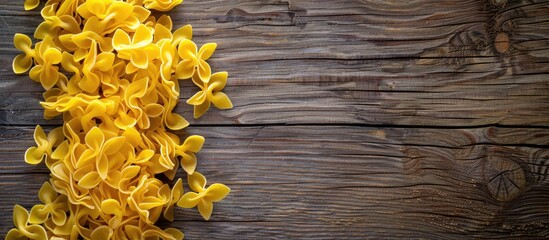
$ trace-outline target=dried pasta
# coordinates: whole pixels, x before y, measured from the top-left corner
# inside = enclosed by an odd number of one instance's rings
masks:
[[[33,46],[31,38],[18,32],[14,37],[14,47],[22,52],[14,58],[12,65],[14,73],[21,74],[28,72],[30,79],[40,83],[45,90],[41,104],[46,118],[62,117],[64,124],[46,134],[39,125],[34,132],[35,145],[25,152],[24,160],[30,164],[45,164],[51,172],[49,181],[45,182],[38,193],[40,203],[28,210],[16,204],[13,213],[14,228],[8,232],[5,239],[141,239],[146,238],[183,239],[183,232],[174,228],[161,229],[154,224],[161,218],[174,221],[174,205],[184,208],[197,208],[204,219],[209,220],[215,203],[229,195],[230,188],[218,182],[206,187],[206,178],[197,171],[197,155],[205,141],[204,137],[196,135],[190,136],[183,141],[169,130],[185,129],[190,122],[174,111],[180,95],[179,80],[191,79],[200,90],[186,102],[194,107],[194,118],[200,118],[213,105],[220,109],[233,108],[230,99],[222,91],[227,82],[228,73],[224,72],[212,73],[207,61],[216,50],[216,43],[206,43],[199,49],[192,39],[192,28],[190,24],[174,30],[172,19],[168,15],[152,16],[150,10],[167,11],[182,3],[181,0],[48,0],[40,13],[44,21],[36,28],[33,37],[39,40]],[[178,178],[172,186],[156,177],[161,173],[172,181],[180,167],[187,175],[187,183],[192,191],[183,193],[183,179]],[[39,0],[25,0],[24,9],[29,10],[39,7]]]

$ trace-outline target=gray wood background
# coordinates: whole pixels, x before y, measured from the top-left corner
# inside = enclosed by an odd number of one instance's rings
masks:
[[[161,223],[182,229],[188,239],[324,239],[421,238],[437,239],[498,238],[542,239],[549,237],[549,1],[535,0],[262,0],[186,0],[183,5],[170,12],[176,26],[192,23],[197,43],[218,42],[218,49],[210,61],[214,71],[228,71],[230,78],[225,92],[233,99],[234,109],[226,111],[210,110],[201,120],[192,120],[189,128],[180,135],[199,134],[206,136],[206,146],[199,155],[199,169],[212,182],[223,182],[234,190],[227,199],[216,205],[211,221],[203,221],[194,209],[177,209],[175,223]],[[0,234],[5,234],[12,226],[11,214],[14,203],[29,208],[38,202],[37,191],[48,176],[46,167],[25,165],[23,158],[24,151],[33,144],[32,131],[37,123],[48,130],[60,124],[60,120],[44,120],[39,103],[43,89],[26,76],[12,74],[11,62],[16,53],[12,41],[15,32],[30,34],[40,22],[39,11],[23,12],[22,1],[0,0]],[[191,120],[192,107],[183,102],[195,92],[190,82],[182,82],[182,99],[176,110]]]

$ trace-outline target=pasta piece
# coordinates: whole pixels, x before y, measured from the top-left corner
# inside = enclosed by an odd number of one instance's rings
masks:
[[[208,43],[202,46],[198,52],[197,47],[195,43],[190,40],[186,39],[180,42],[178,46],[178,55],[182,60],[177,66],[176,70],[176,74],[178,79],[187,79],[192,77],[196,72],[201,80],[204,82],[208,82],[210,78],[211,73],[211,69],[209,65],[206,61],[211,57],[217,46],[217,44],[213,43]]]
[[[62,128],[57,128],[53,130],[46,137],[46,135],[42,128],[38,125],[35,129],[34,134],[34,139],[38,147],[30,147],[25,153],[25,162],[32,164],[38,164],[45,158],[47,158],[52,151],[52,148],[58,144],[62,141],[63,135]]]
[[[174,211],[174,205],[179,201],[183,194],[182,178],[181,180],[181,178],[176,181],[176,182],[172,188],[169,200],[171,200],[170,201],[166,203],[165,208],[163,212],[163,217],[169,221],[173,221],[174,219],[174,215],[173,217]]]
[[[206,82],[201,81],[195,74],[192,79],[195,85],[199,86],[201,90],[189,99],[187,101],[188,104],[194,105],[194,117],[198,118],[204,114],[208,110],[210,106],[210,102],[214,104],[217,108],[222,109],[228,109],[233,107],[232,103],[226,94],[221,91],[226,85],[228,75],[227,72],[219,72],[212,75],[210,79]]]
[[[149,224],[152,224],[157,221],[161,214],[163,206],[167,203],[170,195],[170,193],[166,187],[162,188],[162,183],[158,179],[154,178],[150,178],[150,180],[147,176],[143,176],[139,179],[139,183],[135,189],[131,193],[128,199],[129,208],[135,211],[139,214],[140,219],[144,221]]]
[[[38,82],[40,82],[45,90],[51,89],[55,85],[59,79],[60,74],[58,70],[57,64],[61,63],[62,57],[61,51],[57,48],[55,46],[52,39],[47,35],[42,42],[36,47],[37,49],[35,57],[35,66],[30,70],[29,74],[30,78]]]
[[[179,130],[184,128],[188,126],[189,122],[179,114],[172,112],[175,107],[175,100],[170,99],[165,113],[164,116],[164,122],[167,128],[171,129],[172,130]]]
[[[21,239],[25,237],[30,239],[45,240],[47,239],[47,234],[45,230],[42,226],[34,224],[28,224],[29,214],[24,208],[19,205],[15,205],[13,212],[13,219],[15,228],[9,230],[6,236],[5,240],[12,240]]]
[[[23,52],[15,57],[12,64],[13,71],[17,74],[21,74],[27,72],[32,66],[33,62],[33,58],[35,55],[35,51],[31,47],[32,43],[31,39],[27,36],[23,34],[17,33],[14,37],[14,44],[15,48]]]
[[[37,7],[38,7],[38,6],[40,2],[39,0],[25,0],[24,5],[25,10],[31,10]]]
[[[184,1],[182,0],[144,0],[145,7],[149,8],[147,9],[152,9],[162,11],[167,11],[171,10],[174,7],[182,3]]]
[[[107,140],[102,130],[97,127],[93,127],[86,135],[85,142],[88,148],[83,153],[76,165],[77,168],[83,167],[87,165],[95,166],[94,170],[87,173],[82,178],[79,183],[80,186],[86,188],[91,188],[96,186],[100,180],[106,180],[109,169],[109,157],[117,153],[125,142],[125,137],[123,136],[114,137]]]
[[[40,126],[35,127],[34,138],[36,145],[25,151],[25,162],[36,165],[44,161],[51,174],[50,180],[44,183],[38,194],[41,203],[32,207],[30,213],[18,204],[14,208],[14,228],[8,232],[6,239],[137,239],[142,238],[180,240],[185,236],[175,228],[161,229],[154,225],[162,217],[170,221],[174,219],[174,206],[197,207],[204,218],[209,220],[214,203],[224,198],[231,190],[218,182],[206,188],[206,179],[196,171],[197,162],[196,153],[200,151],[205,140],[202,136],[192,135],[182,143],[177,135],[168,131],[186,128],[190,123],[174,110],[181,96],[178,79],[191,78],[201,90],[187,102],[195,106],[195,117],[199,117],[209,108],[210,102],[222,110],[233,105],[222,91],[227,81],[227,72],[213,74],[207,61],[216,49],[216,43],[205,44],[199,50],[192,40],[192,27],[188,24],[173,31],[173,22],[169,16],[153,17],[149,9],[166,11],[180,4],[183,0],[68,0],[64,1],[48,0],[40,13],[44,21],[35,29],[34,38],[43,40],[32,46],[32,40],[24,34],[15,34],[14,47],[22,52],[13,59],[12,68],[17,75],[29,71],[30,78],[42,85],[45,90],[41,104],[45,119],[61,116],[65,124],[46,134]],[[163,174],[170,179],[175,179],[180,164],[188,176],[187,180],[193,191],[183,195],[183,181],[179,178],[172,187],[157,178],[157,174]],[[25,9],[32,9],[38,5],[38,1],[25,0]]]
[[[180,200],[178,201],[177,205],[184,208],[192,208],[198,206],[198,210],[199,212],[205,220],[209,220],[210,217],[213,210],[213,203],[220,201],[227,196],[231,189],[224,185],[219,183],[215,183],[210,186],[206,188],[206,178],[201,174],[195,171],[192,175],[188,175],[188,182],[191,189],[196,192],[191,192],[184,194]]]
[[[90,239],[93,240],[98,240],[111,239],[111,238],[113,234],[113,229],[105,225],[103,225],[96,228],[91,232]]]
[[[70,211],[64,224],[60,225],[55,224],[51,219],[48,219],[44,224],[48,234],[51,234],[50,240],[53,238],[54,239],[77,239],[75,238],[79,235],[78,234],[77,228],[73,227],[75,226],[74,219],[74,215],[70,214]]]
[[[151,60],[159,56],[160,50],[158,46],[152,43],[153,39],[152,29],[146,26],[141,24],[136,30],[133,36],[131,37],[124,31],[120,29],[116,30],[112,40],[112,44],[114,48],[118,53],[118,57],[122,59],[129,60],[134,67],[141,69],[146,69]]]
[[[161,55],[160,59],[161,61],[160,69],[161,69],[160,73],[163,80],[167,81],[171,80],[177,61],[177,57],[174,46],[171,44],[170,40],[166,39],[163,39],[157,43],[160,47],[160,51]],[[156,24],[158,25],[156,26],[162,26],[160,25]]]
[[[29,223],[34,224],[39,224],[43,223],[51,216],[54,223],[59,226],[64,225],[67,219],[66,215],[66,211],[68,211],[67,200],[66,196],[57,194],[49,182],[45,182],[41,188],[39,192],[39,199],[45,204],[39,204],[32,207],[28,221]]]
[[[107,52],[97,53],[97,45],[95,41],[96,40],[92,40],[91,48],[89,49],[88,54],[84,60],[82,70],[83,78],[78,82],[78,86],[84,91],[89,93],[93,93],[97,91],[99,87],[104,74],[108,74],[108,71],[111,70],[114,63],[115,57],[114,53]]]
[[[193,174],[196,168],[197,163],[197,159],[195,154],[200,151],[205,141],[204,137],[196,135],[192,135],[187,138],[182,145],[176,146],[175,151],[177,155],[181,157],[181,165],[184,170],[189,174]]]
[[[54,12],[48,13],[45,8],[41,13],[45,20],[37,27],[34,34],[34,38],[39,39],[43,39],[47,36],[51,38],[55,38],[58,34],[62,30],[68,33],[77,33],[81,31],[79,25],[74,17],[67,15],[56,16]]]

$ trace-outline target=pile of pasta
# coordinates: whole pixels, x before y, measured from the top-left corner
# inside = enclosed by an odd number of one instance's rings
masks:
[[[232,108],[232,103],[222,91],[229,75],[225,72],[212,73],[207,61],[216,49],[216,43],[207,43],[199,48],[192,40],[192,27],[187,25],[173,31],[173,23],[168,15],[153,16],[150,10],[169,11],[183,0],[49,0],[40,12],[44,20],[34,32],[35,45],[25,34],[15,34],[14,46],[22,52],[13,61],[13,71],[18,74],[29,72],[30,78],[45,88],[43,105],[45,119],[61,116],[65,124],[47,133],[38,125],[33,133],[36,144],[25,152],[25,161],[30,164],[44,163],[51,172],[51,177],[39,190],[38,197],[41,202],[28,211],[19,205],[14,206],[13,218],[15,227],[8,232],[6,239],[183,239],[183,233],[175,228],[162,229],[154,225],[161,218],[173,221],[174,206],[189,208],[197,207],[200,214],[208,221],[213,209],[213,203],[222,200],[230,191],[229,187],[218,183],[207,185],[205,177],[196,171],[197,161],[196,153],[200,151],[205,140],[202,136],[192,135],[183,141],[171,131],[186,128],[190,123],[174,111],[180,95],[179,80],[191,79],[200,90],[186,102],[194,107],[194,117],[198,118],[208,110],[211,104],[220,109]],[[182,179],[174,179],[180,166],[186,174],[190,192],[184,193]],[[26,0],[24,6],[27,11],[39,6],[39,0]],[[171,185],[159,180],[160,174],[176,182]]]

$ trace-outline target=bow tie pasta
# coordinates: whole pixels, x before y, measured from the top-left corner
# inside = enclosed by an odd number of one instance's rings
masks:
[[[48,0],[40,13],[44,21],[34,31],[35,44],[26,34],[17,33],[14,37],[14,45],[21,53],[13,59],[12,67],[16,74],[28,73],[31,79],[41,84],[45,90],[42,104],[45,119],[62,116],[64,125],[46,133],[39,125],[33,134],[36,145],[27,150],[24,157],[28,164],[40,164],[44,161],[51,174],[50,180],[44,183],[38,194],[40,202],[29,211],[16,204],[13,213],[14,228],[8,232],[5,239],[140,239],[144,238],[183,239],[183,233],[175,228],[161,229],[154,224],[161,218],[173,221],[174,207],[196,208],[207,221],[211,216],[214,204],[229,195],[230,188],[218,182],[206,187],[206,178],[196,171],[198,155],[205,141],[203,136],[193,135],[183,141],[169,130],[180,130],[189,126],[189,122],[174,110],[180,96],[179,80],[193,81],[197,87],[197,93],[187,101],[194,109],[194,117],[199,119],[209,108],[211,103],[219,109],[232,108],[232,102],[222,90],[227,82],[227,72],[211,73],[210,65],[206,61],[214,54],[217,44],[208,42],[199,48],[192,40],[192,28],[190,24],[174,30],[171,18],[166,15],[152,16],[150,10],[167,11],[180,4],[183,0]],[[174,179],[178,169],[187,175],[187,184],[193,192],[184,193],[182,178]],[[23,7],[29,11],[39,6],[39,0],[26,0]],[[176,183],[164,183],[158,177],[159,173]]]

